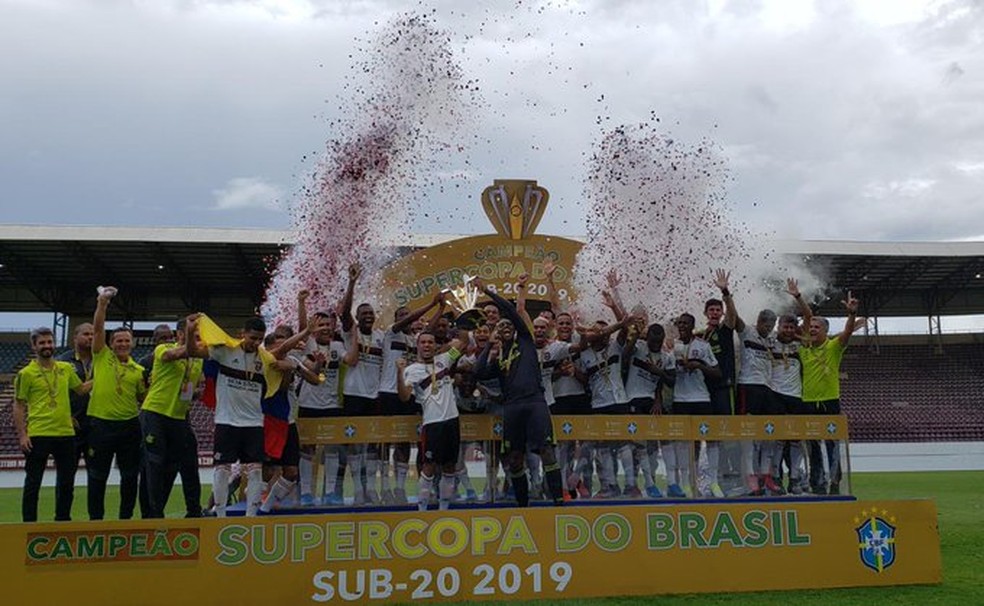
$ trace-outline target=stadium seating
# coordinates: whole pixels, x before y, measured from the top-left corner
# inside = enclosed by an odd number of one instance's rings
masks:
[[[27,362],[31,353],[31,346],[26,341],[22,343],[5,342],[0,344],[0,374],[14,373],[19,369],[21,365]]]
[[[908,442],[984,440],[984,346],[976,344],[947,344],[940,354],[927,345],[882,345],[877,353],[855,343],[845,355],[842,367],[842,410],[850,419],[851,440],[855,442]]]

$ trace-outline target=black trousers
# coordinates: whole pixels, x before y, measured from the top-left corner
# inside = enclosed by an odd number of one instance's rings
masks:
[[[88,492],[88,513],[91,520],[102,520],[105,514],[105,498],[106,486],[114,457],[121,476],[119,519],[131,519],[136,504],[140,463],[141,435],[140,425],[137,418],[121,421],[113,421],[90,417],[90,430],[88,438],[89,450],[89,458],[87,470]]]
[[[198,471],[197,440],[188,421],[184,419],[176,419],[150,411],[141,411],[140,422],[143,434],[143,482],[146,486],[149,507],[144,516],[150,518],[162,518],[176,477],[180,473],[188,516],[201,515],[201,486]]]
[[[54,458],[56,473],[55,500],[55,521],[70,521],[74,493],[74,477],[77,466],[76,461],[75,436],[57,437],[36,436],[31,438],[32,449],[26,456],[25,466],[26,474],[22,498],[22,521],[27,522],[37,521],[38,499],[43,476],[49,456]]]

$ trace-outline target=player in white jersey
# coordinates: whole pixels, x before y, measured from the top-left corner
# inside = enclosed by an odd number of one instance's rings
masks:
[[[811,412],[804,405],[802,399],[802,366],[799,354],[800,344],[798,337],[799,326],[796,316],[784,315],[779,318],[777,335],[772,347],[772,374],[770,380],[770,388],[776,401],[781,405],[785,414],[807,414]],[[789,478],[788,489],[791,494],[801,494],[809,488],[808,476],[806,472],[803,441],[789,441],[788,445],[789,451]]]
[[[610,325],[603,321],[596,322],[593,328],[600,336],[581,352],[579,363],[587,379],[591,395],[592,414],[611,415],[629,414],[629,406],[622,376],[622,349],[625,341],[624,336],[620,335],[622,342],[610,338],[612,333],[623,328],[626,322],[624,317],[618,324]],[[622,493],[617,484],[614,454],[621,460],[626,473],[626,495],[632,497],[639,496],[635,481],[635,476],[631,445],[626,442],[597,442],[592,445],[599,462],[599,472],[600,490],[595,494],[595,498],[612,498]],[[582,474],[585,463],[590,462],[583,454],[579,464]]]
[[[777,316],[771,309],[764,309],[759,312],[754,326],[748,325],[736,314],[735,327],[739,340],[740,365],[737,379],[738,387],[738,400],[737,413],[743,415],[776,415],[775,401],[769,388],[772,368],[771,350],[774,339],[772,333]],[[777,441],[753,441],[745,440],[741,442],[742,473],[747,483],[750,495],[757,496],[765,494],[779,495],[784,493],[772,480],[772,467]]]
[[[695,323],[694,316],[685,312],[674,322],[680,337],[674,342],[674,354],[677,373],[674,389],[673,414],[712,415],[711,397],[706,380],[718,380],[721,374],[718,363],[708,343],[695,337],[693,332]],[[674,448],[664,450],[668,476],[668,497],[686,497],[691,487],[689,453],[688,445],[683,442],[673,442]],[[717,481],[719,461],[719,446],[715,441],[706,444],[709,473],[712,479],[712,493],[716,496],[724,496]]]
[[[569,357],[560,361],[553,369],[552,380],[552,388],[555,402],[551,409],[551,415],[582,415],[591,413],[590,395],[585,391],[587,379],[580,366],[580,350],[569,353]],[[579,460],[579,443],[575,441],[561,441],[558,447],[558,460],[561,465],[565,486],[573,497],[588,498],[591,494],[589,486],[590,478],[584,478],[574,472],[574,463]],[[574,328],[574,321],[571,313],[559,312],[556,317],[557,342],[578,343],[580,339]],[[585,442],[584,447],[587,452],[588,447]]]
[[[406,402],[413,396],[422,407],[422,424],[419,448],[422,455],[421,475],[418,484],[418,509],[425,512],[429,502],[436,470],[440,469],[442,473],[439,491],[439,509],[447,510],[454,492],[455,471],[460,449],[460,428],[453,379],[453,365],[459,359],[467,341],[467,331],[459,330],[458,336],[451,341],[449,351],[437,355],[437,343],[433,333],[423,332],[417,336],[418,361],[408,366],[403,358],[397,360],[397,379],[400,398]]]
[[[478,356],[477,351],[481,351],[489,342],[491,332],[487,325],[483,324],[474,329],[471,333],[473,345],[469,347],[471,351],[460,358],[456,363],[455,384],[457,393],[459,413],[463,415],[491,415],[500,406],[501,392],[497,380],[477,381],[474,371]],[[455,471],[458,483],[465,491],[464,500],[469,501],[487,501],[490,493],[488,485],[480,496],[472,486],[466,465],[466,454],[469,449],[483,454],[486,462],[486,477],[494,477],[498,469],[498,458],[493,448],[491,452],[484,452],[484,442],[472,442],[462,443],[458,464]]]
[[[348,285],[342,305],[341,317],[344,341],[347,347],[351,345],[354,336],[359,353],[357,364],[346,365],[343,380],[343,406],[347,416],[369,416],[379,414],[378,397],[382,372],[384,331],[374,328],[376,317],[374,309],[370,303],[362,303],[356,309],[356,318],[352,316],[351,311],[355,285],[362,272],[360,264],[353,264],[349,269]],[[348,459],[349,469],[354,481],[354,504],[361,505],[368,503],[379,504],[380,500],[376,487],[376,479],[380,464],[380,444],[356,444],[350,446]],[[354,324],[359,329],[353,334],[349,332]]]
[[[414,323],[432,309],[443,303],[445,297],[439,291],[428,304],[412,312],[404,305],[394,311],[394,323],[385,331],[382,348],[382,373],[378,396],[381,413],[386,416],[401,415],[414,415],[419,413],[419,408],[412,398],[407,402],[401,401],[397,392],[396,361],[402,358],[409,362],[416,358],[415,336],[411,332]],[[381,496],[383,503],[407,504],[405,487],[409,466],[411,443],[400,443],[393,446],[393,454],[395,473],[395,487],[392,494],[389,489],[389,445],[382,445],[380,456]]]
[[[625,360],[631,360],[626,377],[626,391],[631,412],[645,415],[658,413],[661,407],[663,386],[672,388],[676,379],[675,357],[664,350],[665,331],[662,325],[655,323],[646,328],[645,341],[639,342],[639,324],[630,326],[623,356]],[[662,495],[655,483],[654,475],[658,465],[659,444],[656,440],[638,444],[634,454],[643,475],[646,494],[652,498],[661,498]]]
[[[228,489],[232,464],[238,461],[245,469],[248,480],[248,502],[258,502],[262,481],[262,463],[264,456],[263,416],[261,402],[264,386],[263,363],[258,352],[267,328],[261,317],[246,320],[241,333],[241,343],[236,347],[217,345],[206,347],[196,340],[188,341],[189,356],[207,358],[217,366],[214,447],[214,468],[213,488],[216,515],[224,518],[228,497]]]
[[[357,339],[349,339],[349,348],[345,346],[340,336],[336,334],[337,318],[333,311],[321,311],[313,314],[315,320],[324,319],[325,326],[309,339],[305,347],[305,364],[311,371],[324,377],[320,384],[302,383],[298,396],[298,418],[314,418],[339,417],[344,415],[341,399],[340,371],[343,364],[356,364],[358,356]],[[301,506],[311,506],[315,504],[314,490],[318,484],[314,476],[315,460],[322,467],[324,480],[319,499],[322,505],[343,505],[342,482],[338,481],[345,454],[345,447],[340,445],[327,445],[322,447],[306,446],[301,449],[300,466]],[[300,327],[306,327],[306,314],[300,314]]]

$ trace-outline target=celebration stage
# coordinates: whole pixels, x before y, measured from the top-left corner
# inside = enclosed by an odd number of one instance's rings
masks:
[[[67,601],[77,605],[148,604],[390,603],[422,600],[519,599],[796,589],[938,583],[942,578],[936,508],[930,500],[864,501],[846,496],[687,500],[575,501],[563,507],[539,506],[521,510],[497,502],[422,513],[408,507],[383,509],[344,507],[250,518],[0,525],[1,559],[15,603]],[[837,440],[846,446],[846,417],[683,417],[556,417],[557,439],[629,440]],[[300,433],[306,443],[396,442],[414,437],[417,419],[370,418],[304,420]],[[500,425],[493,417],[462,418],[462,438],[494,442]],[[848,469],[843,486],[850,487]]]

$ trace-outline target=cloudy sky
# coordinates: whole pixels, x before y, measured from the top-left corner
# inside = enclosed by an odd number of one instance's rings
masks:
[[[480,80],[487,111],[476,121],[490,149],[471,151],[473,160],[456,189],[420,192],[420,199],[446,211],[415,226],[424,232],[474,232],[478,193],[495,178],[536,178],[551,191],[552,201],[540,231],[583,235],[583,213],[578,205],[586,157],[603,127],[644,120],[655,110],[669,135],[690,142],[707,136],[723,150],[731,169],[728,197],[741,218],[794,238],[880,240],[984,239],[984,4],[978,1],[624,0],[465,3],[440,0],[412,4],[377,0],[0,0],[0,220],[5,223],[289,227],[286,206],[311,168],[311,159],[330,137],[356,44],[396,12],[417,6],[437,9],[437,19],[450,30],[467,76]]]

